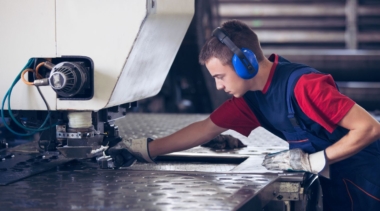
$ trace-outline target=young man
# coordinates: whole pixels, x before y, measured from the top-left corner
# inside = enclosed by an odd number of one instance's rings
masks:
[[[241,22],[235,20],[224,23],[222,27],[215,30],[212,37],[204,45],[199,56],[201,64],[205,64],[209,72],[215,79],[217,89],[224,91],[234,96],[211,114],[209,118],[192,124],[169,136],[152,141],[151,139],[123,140],[113,149],[126,149],[140,161],[153,162],[152,158],[158,155],[183,150],[203,144],[217,135],[229,129],[234,130],[246,136],[256,127],[261,126],[290,143],[290,150],[267,156],[262,164],[269,169],[292,170],[300,170],[323,175],[328,178],[320,177],[324,198],[324,210],[380,210],[380,140],[380,124],[362,108],[350,99],[339,92],[332,77],[305,65],[292,63],[278,55],[272,54],[268,59],[264,57],[259,41],[256,35],[248,26]]]

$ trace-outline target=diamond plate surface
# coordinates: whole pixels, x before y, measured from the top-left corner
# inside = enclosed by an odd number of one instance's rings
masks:
[[[127,169],[142,170],[148,170],[181,171],[221,172],[233,171],[238,172],[265,173],[273,173],[279,171],[269,171],[261,165],[264,155],[288,149],[288,143],[261,127],[252,131],[250,135],[246,137],[232,130],[225,131],[223,134],[229,134],[241,140],[247,147],[229,150],[217,150],[199,146],[179,152],[169,154],[179,158],[184,156],[188,157],[205,156],[204,162],[193,163],[195,162],[172,162],[168,163],[160,162],[156,164],[138,163]],[[135,114],[131,113],[115,121],[119,128],[119,133],[121,137],[135,139],[145,137],[160,138],[171,134],[181,129],[194,122],[204,120],[209,115],[193,114]],[[243,163],[244,165],[235,164],[217,163],[207,163],[207,157],[217,157],[219,156],[243,156],[251,158]]]
[[[232,150],[213,150],[203,147],[197,147],[180,152],[168,154],[170,156],[206,158],[202,160],[170,161],[161,160],[156,164],[136,163],[133,167],[116,170],[97,170],[96,167],[71,169],[70,171],[49,171],[0,188],[0,208],[7,210],[236,210],[247,204],[254,205],[251,210],[258,210],[273,198],[273,188],[274,181],[281,177],[277,172],[269,171],[260,165],[265,154],[280,151],[288,148],[287,143],[262,128],[257,128],[247,137],[230,130],[225,132],[241,140],[249,147]],[[158,138],[171,134],[196,121],[205,119],[209,115],[165,114],[128,114],[123,118],[116,120],[115,124],[119,127],[119,134],[124,138],[136,138],[147,137]],[[240,162],[223,162],[227,159],[239,158]],[[291,176],[302,182],[303,174]],[[219,163],[207,162],[216,158],[221,159]]]
[[[0,161],[0,185],[6,185],[29,176],[40,173],[53,168],[63,163],[65,163],[71,160],[64,157],[60,155],[58,156],[55,155],[51,156],[45,156],[38,154],[27,154],[17,153],[8,155],[13,155],[13,157],[6,158],[5,160]]]
[[[37,142],[34,141],[8,149],[4,149],[0,151],[0,185],[6,185],[32,175],[40,173],[53,168],[61,164],[72,160],[56,153],[47,153],[43,154],[38,152]]]
[[[186,156],[188,157],[205,156],[204,162],[193,163],[195,162],[180,163],[176,162],[164,163],[160,162],[156,164],[137,163],[128,169],[141,170],[150,170],[148,169],[171,171],[192,171],[215,172],[224,172],[228,171],[262,173],[277,172],[275,171],[269,171],[261,165],[263,158],[265,154],[272,153],[288,149],[288,143],[269,132],[263,128],[259,127],[252,131],[250,135],[246,137],[232,130],[225,131],[223,134],[229,134],[241,140],[247,147],[229,150],[217,150],[199,146],[179,152],[169,154],[180,157]],[[193,114],[135,114],[131,113],[115,121],[119,128],[120,137],[133,139],[145,137],[160,138],[171,134],[181,129],[194,122],[204,120],[209,115]],[[207,156],[215,157],[220,156],[240,156],[250,157],[249,161],[245,161],[243,165],[236,164],[216,163],[207,163]]]
[[[89,210],[164,210],[235,210],[251,199],[259,194],[263,198],[273,197],[273,192],[263,190],[278,177],[273,175],[260,175],[213,173],[204,174],[200,173],[178,172],[142,171],[110,170],[85,170],[83,171],[71,171],[47,172],[4,187],[0,187],[0,208],[7,210]]]
[[[131,138],[133,139],[145,137],[158,138],[169,135],[181,129],[194,122],[206,119],[209,115],[185,114],[132,114],[125,115],[125,118],[121,118],[115,121],[115,123],[119,128],[119,134],[124,138]],[[196,153],[219,154],[257,155],[261,155],[280,151],[288,148],[288,143],[261,127],[259,127],[252,131],[250,135],[246,137],[230,129],[222,134],[229,134],[241,140],[247,147],[239,149],[229,150],[213,150],[203,147],[195,147],[191,149],[183,151],[182,152]]]

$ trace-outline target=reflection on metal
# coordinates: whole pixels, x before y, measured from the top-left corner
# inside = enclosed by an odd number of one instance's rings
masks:
[[[164,161],[159,161],[155,164],[147,163],[141,163],[137,162],[137,163],[130,167],[123,167],[120,169],[129,170],[141,170],[164,171],[176,171],[197,172],[216,172],[214,173],[223,172],[228,172],[235,168],[238,164],[230,163],[221,163],[199,162],[192,162]]]
[[[272,175],[253,175],[218,173],[207,173],[209,174],[182,172],[134,171],[121,170],[117,171],[83,170],[85,171],[68,171],[50,172],[27,179],[1,188],[0,196],[1,200],[0,205],[8,210],[33,209],[58,210],[163,210],[237,210],[249,201],[254,205],[250,210],[259,210],[272,199],[274,190],[271,185],[278,176]]]

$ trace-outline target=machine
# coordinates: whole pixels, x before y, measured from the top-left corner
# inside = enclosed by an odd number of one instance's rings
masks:
[[[0,77],[0,95],[4,96],[2,107],[2,117],[3,125],[17,136],[28,136],[44,131],[49,132],[39,138],[42,146],[47,151],[57,149],[67,157],[84,158],[91,156],[91,151],[100,148],[104,136],[114,133],[115,127],[109,127],[108,121],[121,116],[115,113],[125,114],[127,109],[136,105],[136,101],[156,95],[161,88],[192,18],[194,11],[194,2],[190,0],[180,1],[159,0],[108,1],[67,0],[12,1],[2,0],[0,13],[2,33],[0,38],[1,56],[0,68],[8,73]],[[8,116],[16,125],[6,126]]]
[[[316,177],[302,173],[288,173],[268,171],[259,165],[266,153],[279,151],[288,148],[284,141],[276,139],[277,147],[254,145],[252,141],[258,138],[264,143],[272,137],[266,133],[244,140],[253,146],[240,151],[216,151],[200,148],[159,157],[156,166],[139,163],[130,168],[117,171],[101,168],[112,168],[113,161],[102,154],[108,147],[124,138],[157,137],[163,136],[205,117],[196,115],[173,116],[169,115],[128,115],[128,109],[135,107],[138,101],[155,95],[159,92],[194,14],[194,0],[117,0],[113,1],[99,0],[0,0],[0,70],[0,95],[4,96],[2,100],[0,134],[0,190],[0,205],[8,210],[18,210],[26,208],[65,210],[73,209],[96,210],[182,210],[186,209],[243,210],[291,210],[320,210],[320,195]],[[189,194],[197,199],[188,199]],[[98,161],[94,167],[94,158]],[[191,195],[191,189],[197,194]],[[74,162],[81,160],[80,164]]]

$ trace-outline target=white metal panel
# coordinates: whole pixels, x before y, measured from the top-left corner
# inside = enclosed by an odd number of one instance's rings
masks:
[[[109,99],[128,56],[147,12],[147,1],[137,0],[115,0],[111,1],[101,0],[57,0],[57,50],[59,56],[66,55],[74,55],[87,56],[93,59],[95,69],[94,82],[95,87],[93,99],[84,101],[76,101],[58,100],[57,105],[57,110],[65,110],[69,109],[80,110],[98,110],[105,107]]]
[[[94,83],[95,87],[93,100],[58,100],[54,91],[49,87],[42,87],[43,92],[52,110],[99,110],[103,108],[143,99],[157,94],[162,86],[191,20],[194,13],[194,0],[145,0],[116,0],[112,1],[102,0],[0,0],[0,62],[0,70],[9,72],[9,74],[2,72],[0,79],[0,92],[3,97],[10,85],[30,57],[51,58],[66,56],[84,56],[92,58],[95,68]],[[44,110],[45,106],[35,88],[19,82],[12,93],[12,109]]]
[[[31,57],[56,57],[55,34],[55,1],[47,0],[0,0],[0,74],[0,96],[2,101],[5,94],[18,74]],[[46,108],[39,94],[34,86],[28,86],[20,81],[14,88],[12,94],[11,107],[15,110],[45,110]],[[43,87],[42,91],[52,110],[56,108],[56,93],[47,87]]]
[[[146,98],[157,94],[160,90],[163,84],[193,16],[194,12],[194,0],[156,0],[154,6],[156,7],[153,13],[150,14],[144,23],[131,53],[120,77],[107,107]]]

